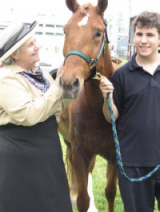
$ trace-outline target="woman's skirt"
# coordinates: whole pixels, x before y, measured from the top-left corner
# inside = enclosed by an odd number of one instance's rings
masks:
[[[0,126],[0,212],[71,212],[72,210],[67,179],[63,161],[61,147],[57,131],[57,125],[55,117],[51,117],[44,122],[36,124],[36,125],[29,127],[18,126],[11,124],[4,126]]]

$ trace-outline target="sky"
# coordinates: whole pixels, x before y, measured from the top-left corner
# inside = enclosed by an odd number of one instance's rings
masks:
[[[14,9],[15,13],[14,14],[14,19],[17,15],[18,20],[19,18],[23,18],[25,16],[29,16],[38,13],[46,13],[49,15],[55,14],[57,18],[62,19],[60,20],[66,21],[70,18],[72,14],[68,9],[65,4],[65,0],[12,0],[0,0],[0,19],[4,19],[8,16],[7,15],[12,13],[10,9],[10,8]],[[114,17],[118,15],[118,13],[127,14],[133,16],[139,13],[144,10],[147,10],[159,12],[159,2],[160,0],[108,0],[108,7],[105,13],[110,15]],[[80,5],[82,5],[85,3],[89,2],[95,5],[97,4],[98,0],[77,0]]]

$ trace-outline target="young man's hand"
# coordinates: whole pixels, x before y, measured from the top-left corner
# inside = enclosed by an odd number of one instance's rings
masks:
[[[111,94],[111,98],[112,96],[112,95],[114,88],[111,82],[105,77],[102,77],[104,78],[100,80],[100,85],[99,86],[101,91],[104,98],[106,98],[108,92],[109,93]]]

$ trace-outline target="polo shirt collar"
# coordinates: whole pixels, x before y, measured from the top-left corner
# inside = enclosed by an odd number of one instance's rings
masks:
[[[137,63],[135,58],[136,58],[137,53],[135,53],[132,57],[130,61],[129,62],[129,69],[130,71],[134,71],[139,68],[142,68],[142,66],[139,66]]]
[[[134,71],[140,68],[141,69],[143,69],[143,67],[138,65],[135,58],[136,58],[137,53],[135,53],[132,57],[130,61],[129,62],[129,69],[130,71]],[[156,71],[160,71],[160,65],[159,65],[156,70]]]

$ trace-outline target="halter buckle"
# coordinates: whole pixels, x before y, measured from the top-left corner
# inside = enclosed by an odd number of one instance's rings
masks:
[[[91,62],[89,64],[90,69],[92,69],[95,65],[96,67],[96,63],[95,59],[91,59]]]
[[[104,77],[98,72],[96,72],[94,76],[94,77],[91,78],[93,79],[100,80]]]

